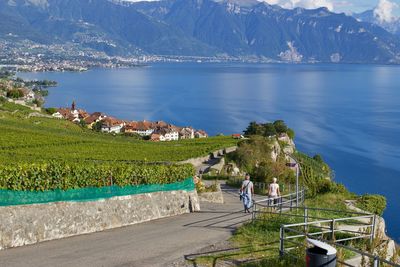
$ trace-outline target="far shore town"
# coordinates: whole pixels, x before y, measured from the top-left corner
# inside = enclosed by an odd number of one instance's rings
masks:
[[[59,108],[56,112],[52,114],[53,117],[61,119],[66,119],[75,123],[86,126],[87,128],[100,131],[106,133],[121,134],[119,133],[136,134],[149,140],[154,141],[171,141],[183,139],[207,138],[208,134],[202,130],[197,130],[191,127],[180,127],[161,121],[152,122],[144,120],[142,121],[125,121],[107,115],[101,112],[95,112],[90,114],[86,111],[82,109],[77,109],[74,101],[70,108]]]

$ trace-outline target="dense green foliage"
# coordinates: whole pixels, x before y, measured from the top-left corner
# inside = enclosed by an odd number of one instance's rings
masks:
[[[290,183],[294,183],[295,179],[295,173],[286,166],[286,160],[283,154],[275,161],[272,160],[271,153],[277,143],[275,139],[267,138],[260,136],[252,136],[250,139],[244,140],[238,144],[238,149],[228,158],[237,164],[241,170],[250,173],[252,179],[259,182],[270,183],[273,177],[277,177],[280,182],[289,184]]]
[[[57,108],[51,107],[50,108],[46,108],[45,111],[46,113],[51,115],[57,112],[59,110]]]
[[[53,87],[57,86],[57,82],[56,81],[46,80],[36,80],[26,81],[19,78],[17,78],[21,81],[27,86],[34,86],[44,88],[49,87]]]
[[[300,152],[296,152],[293,156],[295,157],[300,164],[300,172],[302,181],[307,188],[307,192],[309,196],[314,196],[319,193],[338,192],[343,192],[346,190],[343,185],[337,184],[331,181],[332,172],[328,165],[323,161],[321,156],[317,155],[312,158],[305,154]]]
[[[6,96],[10,98],[16,99],[20,98],[24,96],[24,92],[20,89],[10,89],[12,90],[8,90]]]
[[[292,139],[294,138],[295,134],[293,130],[289,128],[283,120],[277,120],[272,123],[258,123],[254,121],[250,123],[244,132],[245,135],[248,136],[258,135],[260,136],[269,137],[286,133]]]
[[[32,90],[36,93],[35,94],[41,95],[40,96],[44,97],[48,96],[49,92],[48,90],[40,89],[34,89]]]
[[[7,164],[0,165],[0,189],[21,190],[42,191],[59,189],[64,190],[91,187],[100,187],[114,184],[121,186],[147,184],[155,184],[172,183],[178,181],[182,181],[186,178],[194,175],[194,170],[192,165],[155,165],[116,163],[103,163],[99,164],[93,163],[74,163],[56,162],[52,161],[48,163],[29,163]]]
[[[367,194],[359,197],[356,203],[358,207],[364,210],[381,216],[383,213],[385,209],[387,204],[386,199],[384,196],[380,195]]]

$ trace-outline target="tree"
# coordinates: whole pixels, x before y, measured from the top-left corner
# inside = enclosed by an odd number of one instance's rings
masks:
[[[102,121],[98,121],[93,125],[92,129],[96,131],[101,131],[102,126],[103,122]]]
[[[258,124],[254,121],[252,122],[250,122],[249,126],[247,128],[244,132],[244,134],[248,136],[253,135],[262,135],[262,130],[259,124]]]
[[[267,123],[263,125],[264,133],[263,135],[266,137],[274,136],[278,133],[277,132],[273,124],[274,123]]]
[[[279,134],[286,133],[288,131],[288,127],[287,126],[283,120],[276,120],[273,124],[277,133]]]

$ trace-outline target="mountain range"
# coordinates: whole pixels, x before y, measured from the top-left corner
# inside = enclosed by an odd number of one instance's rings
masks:
[[[400,36],[386,30],[380,26],[351,16],[333,13],[324,8],[310,10],[301,8],[287,9],[254,0],[169,0],[129,3],[117,0],[4,0],[0,2],[0,39],[12,38],[16,42],[23,40],[30,40],[40,44],[74,43],[113,55],[134,55],[143,54],[221,57],[233,57],[245,59],[258,59],[268,61],[297,62],[327,62],[396,64],[400,62]]]
[[[367,22],[378,25],[379,26],[383,28],[389,32],[394,34],[400,36],[400,18],[394,18],[388,21],[384,19],[379,17],[374,11],[375,10],[368,10],[366,11],[358,14],[354,14],[353,16],[360,21]]]

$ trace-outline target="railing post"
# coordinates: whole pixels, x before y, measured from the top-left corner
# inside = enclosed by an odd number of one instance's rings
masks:
[[[279,201],[279,205],[280,209],[279,207],[280,211],[280,215],[282,212],[282,197],[281,195],[278,201]]]
[[[335,239],[335,228],[334,230],[335,223],[335,219],[332,219],[330,223],[330,227],[331,235],[330,237],[333,242]]]
[[[308,211],[307,207],[305,207],[304,212],[304,224],[305,222],[304,228],[304,232],[307,233],[308,229],[307,222],[308,224]]]
[[[376,224],[375,226],[376,222],[376,215],[373,215],[372,222],[371,234],[370,238],[370,242],[372,243],[374,239],[375,234],[375,230]]]
[[[254,202],[253,206],[252,215],[252,221],[256,220],[255,219],[257,208],[257,203]]]
[[[292,211],[292,194],[288,195],[290,196],[290,211]]]
[[[375,256],[373,262],[373,267],[379,267],[380,264],[378,263],[380,263],[379,260],[378,256]]]
[[[284,255],[284,234],[285,226],[283,225],[281,225],[280,232],[280,246],[279,253],[281,257]]]

